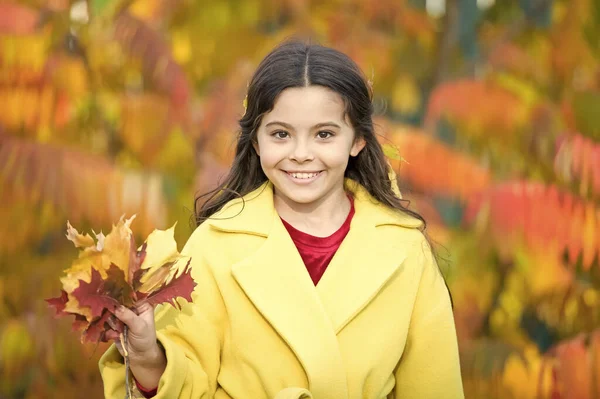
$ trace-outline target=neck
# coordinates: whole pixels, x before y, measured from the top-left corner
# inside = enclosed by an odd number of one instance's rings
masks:
[[[340,188],[333,191],[318,201],[309,204],[297,203],[284,196],[278,195],[276,188],[274,194],[274,206],[280,217],[297,229],[311,235],[322,237],[326,237],[332,234],[339,229],[346,219],[350,210],[350,202],[342,184]]]

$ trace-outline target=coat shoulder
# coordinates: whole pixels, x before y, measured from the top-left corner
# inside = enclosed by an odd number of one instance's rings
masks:
[[[212,269],[230,269],[232,265],[236,263],[255,252],[265,240],[264,237],[245,234],[239,234],[223,231],[216,228],[207,221],[196,228],[188,240],[181,254],[202,259]]]

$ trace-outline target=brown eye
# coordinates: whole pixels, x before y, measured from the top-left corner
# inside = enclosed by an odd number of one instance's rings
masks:
[[[272,132],[272,137],[273,136],[280,139],[284,139],[288,137],[288,133],[285,131],[279,130],[281,131],[277,131],[273,133]]]
[[[333,133],[332,133],[328,131],[319,131],[317,134],[317,136],[321,139],[325,139],[329,138],[333,136]]]

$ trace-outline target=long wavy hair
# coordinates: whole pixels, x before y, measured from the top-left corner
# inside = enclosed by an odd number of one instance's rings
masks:
[[[197,226],[224,207],[231,200],[246,195],[261,186],[267,179],[261,167],[259,158],[253,146],[263,115],[271,111],[280,93],[289,88],[317,85],[325,87],[339,94],[344,101],[346,117],[350,120],[357,139],[362,138],[366,144],[357,157],[350,157],[345,176],[359,183],[379,202],[422,221],[424,231],[426,226],[424,218],[415,211],[408,209],[408,202],[399,198],[393,191],[389,176],[390,166],[376,137],[372,118],[374,110],[372,100],[372,91],[359,67],[346,55],[334,49],[316,44],[310,44],[294,39],[281,44],[270,52],[260,63],[249,84],[247,95],[247,111],[239,121],[240,130],[237,141],[234,161],[227,176],[217,188],[196,198],[194,207]]]

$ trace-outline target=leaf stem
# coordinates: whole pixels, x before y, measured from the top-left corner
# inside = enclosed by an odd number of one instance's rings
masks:
[[[125,365],[126,370],[125,371],[126,394],[125,399],[132,399],[133,397],[131,390],[130,377],[130,368],[128,348],[128,328],[125,324],[123,334],[123,346]]]

